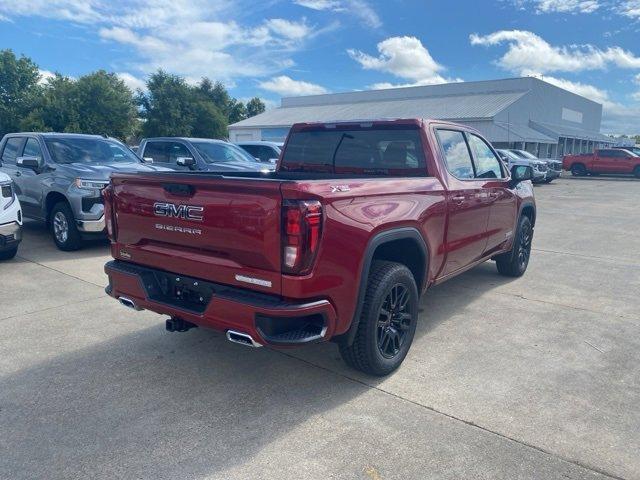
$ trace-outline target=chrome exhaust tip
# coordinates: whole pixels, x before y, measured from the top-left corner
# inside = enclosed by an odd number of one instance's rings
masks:
[[[134,301],[126,297],[120,296],[122,297],[118,297],[118,301],[124,306],[131,309],[138,311],[144,310],[142,308],[137,306]]]
[[[232,330],[227,330],[226,335],[227,339],[231,342],[240,344],[251,347],[257,348],[263,346],[254,340],[250,335]]]

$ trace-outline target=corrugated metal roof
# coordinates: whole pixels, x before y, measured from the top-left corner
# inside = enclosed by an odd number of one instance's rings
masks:
[[[544,123],[531,121],[530,123],[533,128],[547,135],[551,135],[557,138],[561,137],[565,137],[588,140],[599,142],[604,142],[611,143],[612,139],[598,132],[592,132],[579,128],[575,128],[562,125],[555,125]]]
[[[526,94],[526,90],[517,92],[500,92],[479,94],[454,95],[379,101],[371,101],[335,104],[277,108],[231,125],[230,129],[253,127],[287,127],[299,122],[325,122],[361,119],[400,118],[428,118],[452,120],[491,118]]]
[[[490,121],[482,122],[461,122],[477,129],[487,138],[494,142],[522,142],[557,143],[557,138],[555,139],[531,128],[527,125],[517,124],[498,123]]]

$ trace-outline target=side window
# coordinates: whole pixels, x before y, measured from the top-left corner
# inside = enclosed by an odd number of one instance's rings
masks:
[[[615,152],[612,150],[601,150],[598,152],[600,157],[612,157],[614,156],[613,152]]]
[[[22,145],[23,141],[23,137],[12,137],[7,140],[4,148],[2,153],[1,162],[4,164],[15,164],[16,157],[18,156],[18,152]]]
[[[35,157],[42,158],[42,152],[40,146],[38,142],[35,138],[28,138],[25,144],[24,150],[22,156],[29,157]]]
[[[252,145],[243,145],[241,148],[248,152],[251,156],[255,158],[258,157],[259,152],[258,150],[258,146]]]
[[[180,143],[170,142],[168,145],[167,151],[169,158],[168,162],[174,165],[179,157],[194,157],[189,151],[186,146]]]
[[[472,134],[467,134],[473,155],[477,178],[503,178],[503,174],[500,162],[486,142],[476,135]]]
[[[449,172],[458,179],[474,179],[474,172],[471,157],[463,133],[459,131],[449,130],[437,130],[437,135],[444,153],[445,159]]]
[[[168,163],[168,157],[166,148],[168,144],[165,142],[147,142],[144,149],[143,156],[145,158],[152,158],[154,163]]]

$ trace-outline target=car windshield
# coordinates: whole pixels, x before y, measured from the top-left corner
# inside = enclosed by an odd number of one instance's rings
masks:
[[[98,163],[123,163],[140,162],[140,159],[124,145],[114,140],[97,138],[46,138],[45,141],[52,158],[55,163],[60,164],[85,163],[85,164]]]
[[[534,155],[526,151],[522,150],[511,150],[512,152],[521,158],[530,159],[536,159],[538,158]]]
[[[254,164],[259,162],[244,150],[234,145],[226,143],[210,142],[192,142],[197,151],[207,163],[245,162],[248,162]]]
[[[513,160],[519,160],[521,157],[518,156],[514,153],[508,150],[498,150],[498,152],[504,155],[510,159]]]

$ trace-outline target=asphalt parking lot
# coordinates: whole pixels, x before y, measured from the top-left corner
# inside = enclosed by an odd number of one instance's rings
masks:
[[[164,332],[164,317],[148,312],[131,312],[105,295],[103,265],[109,257],[106,244],[99,241],[76,253],[58,252],[41,225],[28,223],[18,259],[0,264],[0,449],[0,479],[137,478],[170,479],[347,478],[382,479],[465,478],[640,478],[640,229],[640,182],[632,178],[564,178],[536,189],[539,211],[530,266],[524,278],[513,280],[498,276],[490,262],[428,292],[422,301],[422,315],[414,345],[400,371],[385,379],[368,378],[344,366],[333,343],[282,352],[229,344],[222,334],[200,329],[177,335]]]

